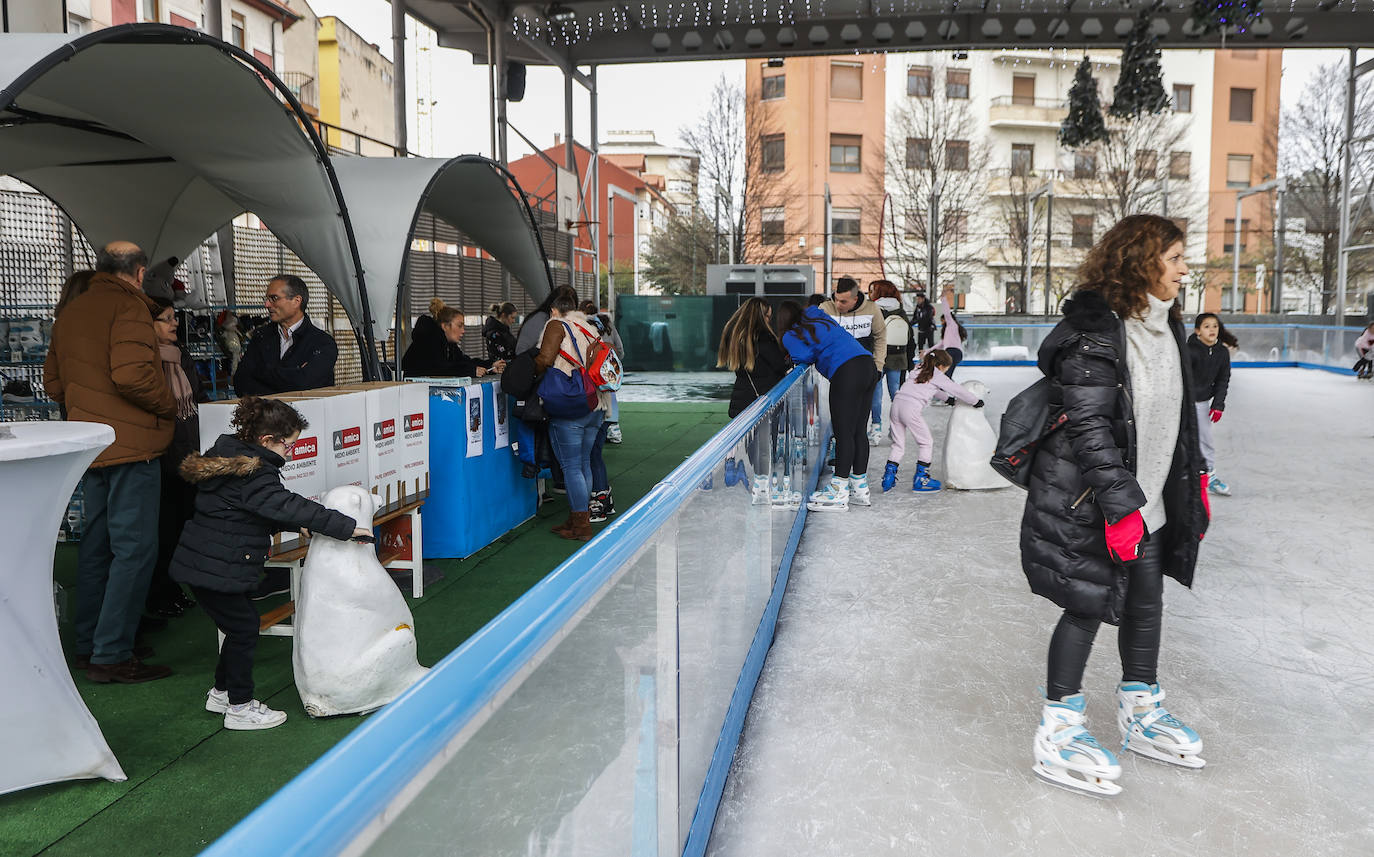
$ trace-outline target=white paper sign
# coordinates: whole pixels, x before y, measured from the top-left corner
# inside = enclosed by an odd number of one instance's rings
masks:
[[[501,391],[498,385],[492,385],[492,391],[495,404],[495,436],[494,449],[500,449],[509,447],[509,396]]]
[[[483,385],[473,385],[463,389],[466,406],[465,424],[467,429],[467,457],[479,457],[482,453],[482,427],[485,417],[484,412],[482,391]]]

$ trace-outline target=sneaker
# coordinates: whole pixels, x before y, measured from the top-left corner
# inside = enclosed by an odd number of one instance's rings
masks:
[[[622,432],[618,422],[612,422],[608,425],[606,437],[606,443],[621,444],[623,440]]]
[[[230,703],[227,691],[219,690],[213,687],[207,692],[205,707],[205,711],[220,714],[227,712],[230,707]]]
[[[128,660],[115,664],[91,664],[86,672],[87,678],[94,683],[110,683],[133,684],[148,682],[168,677],[172,674],[171,668],[164,665],[147,665],[134,656]]]
[[[285,712],[272,709],[255,699],[247,703],[229,706],[224,715],[224,728],[231,730],[258,730],[272,728],[281,724],[288,718]]]
[[[590,523],[596,523],[605,522],[607,518],[604,501],[605,492],[594,492],[590,495],[588,509]]]

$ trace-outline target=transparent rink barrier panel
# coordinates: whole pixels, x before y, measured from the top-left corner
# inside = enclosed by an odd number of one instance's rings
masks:
[[[713,470],[710,479],[700,484],[677,511],[677,561],[679,605],[680,768],[679,839],[676,855],[681,853],[725,719],[729,703],[769,598],[801,506],[814,478],[814,468],[820,453],[822,401],[814,372],[809,372]],[[762,493],[756,493],[755,477],[763,477]]]
[[[1237,324],[1227,324],[1227,329],[1236,336],[1239,346],[1231,361],[1241,363],[1302,363],[1342,369],[1350,367],[1356,360],[1353,344],[1363,330],[1363,326],[1328,327],[1317,325]],[[1054,327],[1052,320],[1045,323],[1030,323],[1019,325],[966,323],[968,338],[965,344],[965,360],[1035,360],[1040,345]],[[1185,316],[1185,332],[1192,333],[1191,316]]]
[[[345,852],[349,855],[431,857],[467,854],[497,857],[629,855],[643,857],[681,854],[733,693],[799,512],[797,506],[753,502],[753,476],[760,474],[805,493],[819,452],[823,398],[812,372],[805,375],[736,447],[718,456],[708,478],[679,486],[669,477],[667,494],[682,502],[534,659],[407,789],[408,799]]]

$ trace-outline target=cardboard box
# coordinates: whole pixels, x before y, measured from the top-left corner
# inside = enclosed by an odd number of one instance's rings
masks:
[[[234,433],[231,422],[233,412],[239,403],[238,399],[230,399],[204,403],[199,405],[198,411],[199,415],[200,449],[202,453],[209,449],[221,435]]]
[[[401,430],[400,407],[400,388],[395,385],[369,387],[362,394],[365,399],[370,490],[377,496],[380,508],[388,508],[398,503],[400,494]]]
[[[401,496],[402,502],[412,502],[429,492],[430,457],[429,410],[429,385],[420,383],[407,383],[400,385],[399,404],[401,419],[401,447],[400,452]]]

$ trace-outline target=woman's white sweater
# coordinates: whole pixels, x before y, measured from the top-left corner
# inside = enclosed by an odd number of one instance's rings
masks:
[[[1128,318],[1124,323],[1127,342],[1127,366],[1130,373],[1133,412],[1136,434],[1136,479],[1147,501],[1141,512],[1147,532],[1157,532],[1167,522],[1162,493],[1170,470],[1179,432],[1184,390],[1178,345],[1170,328],[1168,318],[1172,304],[1149,295],[1149,310],[1143,318]]]

